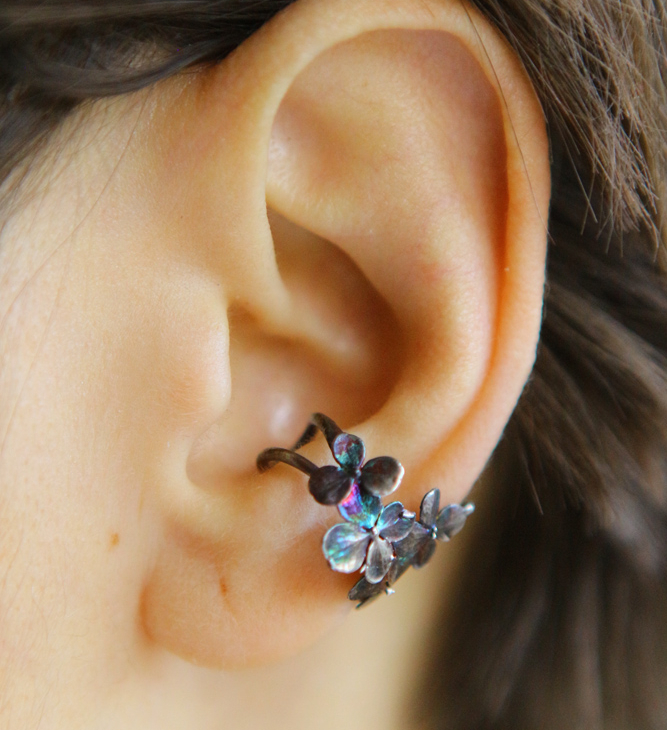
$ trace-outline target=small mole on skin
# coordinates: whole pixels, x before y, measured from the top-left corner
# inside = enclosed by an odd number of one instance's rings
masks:
[[[227,592],[227,587],[224,581],[222,580],[220,580],[220,590],[222,595],[225,596],[226,596]]]
[[[110,538],[110,547],[116,547],[119,543],[119,534],[117,533],[112,533],[111,537]]]

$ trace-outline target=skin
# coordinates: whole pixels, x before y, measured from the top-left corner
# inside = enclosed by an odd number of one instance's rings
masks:
[[[0,682],[0,725],[10,728],[205,727],[309,727],[323,708],[321,726],[366,727],[370,697],[382,697],[383,727],[395,727],[408,698],[402,675],[386,677],[386,666],[420,667],[429,626],[456,562],[454,546],[429,570],[404,578],[394,599],[350,617],[346,594],[352,579],[328,571],[318,545],[337,513],[310,500],[300,473],[281,466],[260,477],[253,466],[256,454],[266,446],[289,445],[317,409],[365,439],[369,455],[392,454],[404,464],[407,474],[397,498],[414,510],[425,491],[438,486],[445,502],[461,502],[485,466],[531,370],[540,324],[549,190],[548,150],[541,108],[516,58],[485,23],[458,3],[363,0],[299,0],[214,69],[165,82],[140,94],[94,105],[67,122],[5,205],[0,253],[0,435]],[[321,438],[303,450],[317,464],[332,463]]]

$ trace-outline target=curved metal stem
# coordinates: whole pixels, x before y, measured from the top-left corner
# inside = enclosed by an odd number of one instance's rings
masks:
[[[295,453],[291,450],[280,448],[268,448],[261,452],[257,458],[257,466],[260,473],[264,472],[281,462],[296,468],[309,476],[319,469],[317,466],[302,455]]]
[[[333,450],[333,444],[336,437],[343,433],[342,429],[329,417],[321,413],[314,413],[311,417],[310,422],[302,435],[293,447],[295,451],[309,443],[313,440],[316,435],[318,430],[322,432],[326,439],[332,452]]]

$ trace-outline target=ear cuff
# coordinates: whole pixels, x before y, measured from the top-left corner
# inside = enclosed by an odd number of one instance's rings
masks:
[[[440,491],[436,487],[423,496],[418,517],[399,502],[383,505],[382,499],[397,490],[405,473],[402,464],[392,457],[382,456],[365,461],[366,451],[363,441],[357,436],[344,432],[328,417],[320,413],[315,413],[303,434],[292,449],[270,448],[261,452],[257,458],[259,472],[264,472],[280,462],[293,466],[309,476],[308,488],[315,500],[323,505],[336,506],[344,521],[331,527],[324,536],[322,546],[324,557],[334,571],[349,573],[361,571],[362,576],[347,595],[359,608],[383,593],[388,595],[394,593],[392,586],[410,567],[421,568],[434,554],[437,542],[445,542],[460,531],[475,507],[472,503],[447,505],[440,510]],[[337,465],[317,466],[296,451],[317,437],[318,430],[325,436]]]

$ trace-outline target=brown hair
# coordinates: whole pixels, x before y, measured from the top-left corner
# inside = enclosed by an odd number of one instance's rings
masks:
[[[667,288],[664,274],[661,226],[663,222],[667,102],[664,77],[665,5],[661,2],[479,0],[475,3],[510,40],[531,75],[547,114],[553,156],[547,285],[541,340],[532,377],[495,453],[491,470],[493,496],[465,564],[454,615],[448,614],[446,632],[450,638],[434,656],[436,687],[426,694],[429,725],[446,728],[521,728],[654,729],[667,727]]]
[[[545,317],[535,370],[492,461],[493,488],[480,499],[482,516],[457,587],[457,600],[430,661],[422,705],[424,726],[456,729],[667,728],[667,301],[662,248],[667,110],[664,81],[665,7],[664,0],[471,0],[516,49],[536,87],[547,115],[552,151],[553,192]],[[30,157],[69,112],[86,100],[128,92],[188,68],[222,59],[290,0],[5,0],[0,7],[0,181]]]

